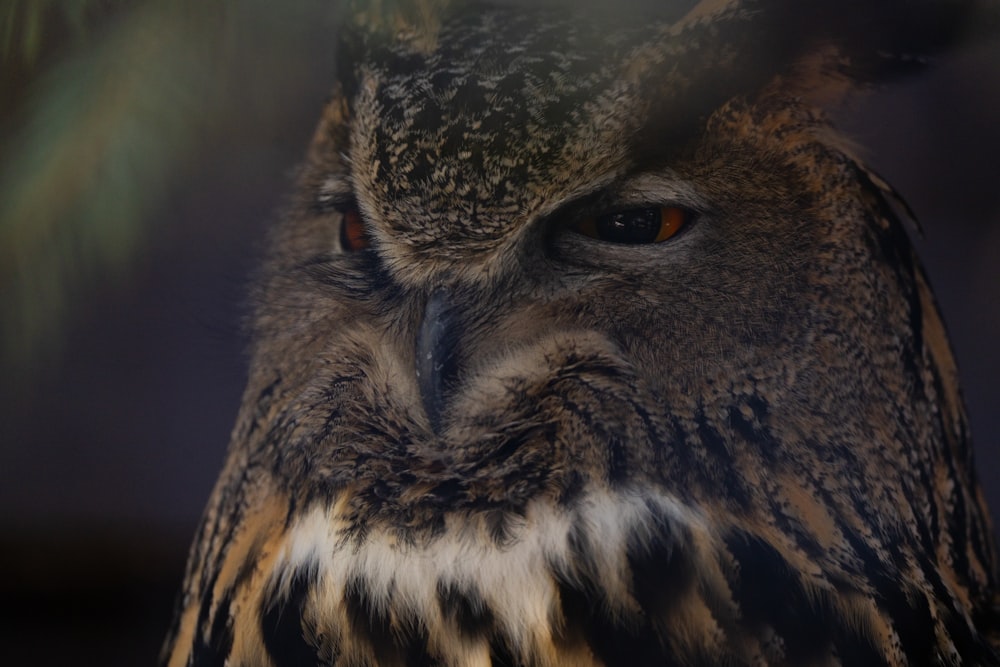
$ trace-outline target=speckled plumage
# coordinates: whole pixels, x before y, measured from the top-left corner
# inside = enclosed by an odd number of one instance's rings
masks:
[[[962,18],[960,3],[846,3],[866,16],[847,18],[840,3],[734,2],[700,2],[688,13],[647,6],[641,15],[567,16],[566,11],[458,6],[443,10],[430,25],[355,32],[343,49],[342,75],[301,172],[297,201],[273,236],[274,251],[260,280],[251,373],[229,455],[197,536],[164,665],[998,665],[994,646],[997,563],[990,523],[974,473],[956,370],[930,289],[901,225],[895,193],[856,158],[813,104],[855,83],[886,78],[913,65],[907,56],[944,47]],[[678,236],[662,244],[622,245],[574,234],[571,222],[585,215],[649,205],[681,206],[696,216]],[[355,206],[365,221],[372,247],[351,253],[339,241],[345,211]]]

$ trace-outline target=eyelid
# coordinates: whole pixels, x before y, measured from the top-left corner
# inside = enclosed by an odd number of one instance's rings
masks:
[[[703,195],[696,183],[670,170],[663,173],[640,173],[612,183],[607,183],[589,193],[566,201],[547,217],[564,222],[578,220],[588,216],[600,216],[610,212],[659,206],[673,206],[689,211],[694,219],[711,213],[713,206]]]
[[[706,211],[710,206],[695,183],[671,171],[665,174],[657,173],[639,174],[625,182],[615,192],[616,196],[611,203],[617,208],[632,208],[656,204],[679,207],[698,213]]]
[[[353,210],[359,210],[356,200],[353,196],[348,195],[334,197],[330,199],[328,206],[338,213],[343,214]]]

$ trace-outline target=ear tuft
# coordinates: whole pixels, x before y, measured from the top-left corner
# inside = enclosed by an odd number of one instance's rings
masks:
[[[818,104],[836,102],[850,92],[921,71],[936,56],[973,40],[994,37],[1000,34],[1000,0],[739,0],[701,0],[670,30],[681,37],[686,30],[713,29],[737,52],[731,62],[737,63],[737,81],[764,81],[777,76],[777,83]]]
[[[818,2],[800,3],[788,12],[789,28],[808,36],[790,79],[819,99],[840,97],[847,90],[893,80],[922,70],[932,58],[996,28],[1000,18],[1000,3],[993,0],[986,2],[946,0],[885,0],[870,2],[852,0],[848,2]]]

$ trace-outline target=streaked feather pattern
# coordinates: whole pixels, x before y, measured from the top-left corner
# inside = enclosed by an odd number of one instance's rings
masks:
[[[451,5],[423,33],[388,20],[344,39],[342,74],[299,178],[299,197],[273,238],[274,251],[261,280],[250,378],[226,464],[197,536],[165,665],[994,665],[996,559],[990,522],[974,473],[957,373],[933,296],[898,215],[898,196],[848,149],[813,103],[843,88],[888,79],[956,39],[968,6],[953,2],[800,3],[735,1],[698,3],[686,13],[666,6],[594,20],[557,10]],[[578,216],[651,204],[682,206],[695,218],[674,240],[655,245],[604,244],[567,231]],[[368,249],[351,253],[337,236],[352,206],[364,219]]]

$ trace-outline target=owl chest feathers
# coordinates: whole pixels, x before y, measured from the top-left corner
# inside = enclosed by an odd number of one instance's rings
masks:
[[[283,550],[274,567],[273,604],[281,604],[304,577],[310,580],[302,614],[323,636],[338,637],[343,655],[376,655],[390,665],[395,651],[401,660],[416,646],[443,664],[490,665],[500,652],[511,655],[515,664],[586,664],[595,660],[591,650],[572,635],[582,631],[577,616],[588,611],[576,606],[578,595],[593,595],[593,606],[628,627],[644,614],[635,596],[636,578],[632,565],[666,554],[696,549],[692,535],[705,532],[697,516],[670,498],[606,492],[586,493],[571,511],[543,501],[530,505],[501,542],[492,537],[488,524],[475,515],[453,516],[440,534],[413,542],[388,530],[374,529],[356,538],[334,511],[316,508],[289,528]]]
[[[243,524],[259,531],[245,550],[237,538],[223,560],[213,614],[230,619],[228,664],[255,664],[266,654],[277,667],[308,658],[308,664],[377,665],[626,665],[661,664],[668,656],[680,664],[902,664],[923,659],[932,641],[953,642],[934,617],[943,613],[919,594],[879,604],[871,594],[870,582],[856,573],[813,562],[802,546],[780,538],[774,527],[723,525],[668,494],[637,487],[589,488],[568,504],[531,502],[500,540],[476,513],[453,514],[438,533],[416,539],[378,525],[358,533],[345,495],[332,505],[316,505],[286,522],[284,515]],[[240,572],[225,583],[226,572]]]

